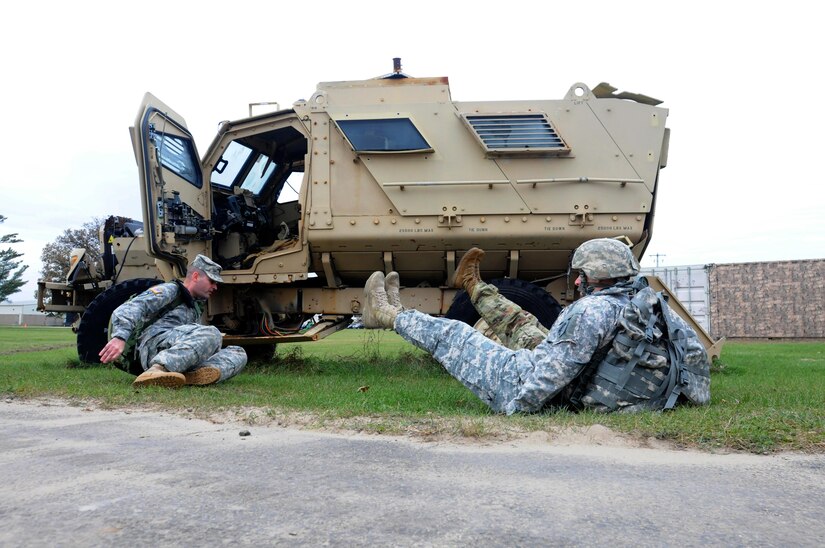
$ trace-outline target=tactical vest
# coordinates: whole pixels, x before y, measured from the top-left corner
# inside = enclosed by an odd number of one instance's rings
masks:
[[[574,406],[606,411],[622,411],[629,412],[647,409],[672,409],[681,396],[695,404],[707,404],[710,398],[709,386],[710,382],[709,363],[706,351],[692,328],[668,306],[666,297],[662,292],[656,293],[648,286],[643,277],[634,283],[635,295],[621,312],[617,334],[605,352],[599,352],[585,369],[571,399]]]

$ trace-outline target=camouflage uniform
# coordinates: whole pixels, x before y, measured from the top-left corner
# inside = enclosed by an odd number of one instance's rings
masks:
[[[578,404],[599,411],[633,412],[648,409],[663,409],[683,398],[695,404],[702,405],[710,402],[710,363],[704,347],[691,327],[667,305],[660,306],[666,322],[647,333],[648,319],[653,314],[660,297],[641,278],[634,286],[638,291],[619,319],[621,327],[604,359],[598,361],[583,380]],[[659,342],[666,328],[668,340],[675,343],[671,353],[666,346]],[[631,363],[635,364],[631,372],[627,367]],[[674,390],[664,390],[672,384]]]
[[[629,411],[670,408],[682,397],[700,405],[709,402],[709,365],[706,353],[693,330],[642,281],[628,281],[639,272],[638,262],[627,246],[613,239],[596,239],[583,243],[574,254],[570,265],[581,272],[581,289],[586,295],[563,310],[548,332],[533,316],[499,294],[496,288],[479,280],[477,267],[479,252],[475,254],[476,266],[467,266],[462,285],[472,291],[472,301],[496,341],[461,322],[429,316],[414,310],[406,310],[390,305],[382,273],[373,273],[365,288],[365,326],[372,328],[392,328],[408,341],[430,353],[456,378],[497,413],[536,412],[549,405],[585,407],[601,411]],[[668,320],[666,324],[660,323],[657,311],[659,306]]]
[[[491,340],[463,322],[429,316],[414,310],[405,310],[398,313],[393,327],[399,334],[413,344],[431,353],[449,372],[496,412],[511,414],[517,412],[537,412],[551,401],[564,403],[564,391],[591,361],[597,351],[609,345],[615,335],[622,310],[629,301],[630,288],[625,285],[614,287],[580,299],[564,309],[546,336],[532,348],[509,349]],[[505,304],[496,314],[510,318],[510,328],[498,330],[506,340],[523,345],[532,344],[538,329],[531,315]],[[494,309],[495,302],[484,303]]]
[[[212,367],[221,371],[220,381],[224,381],[240,372],[246,363],[246,353],[241,347],[231,346],[221,349],[222,335],[216,327],[200,325],[201,311],[184,286],[171,282],[154,286],[117,308],[112,315],[112,336],[127,340],[139,322],[153,317],[178,298],[180,290],[183,302],[164,314],[143,330],[137,342],[137,347],[142,367],[146,370],[152,365],[160,364],[169,371],[182,373],[204,367]]]

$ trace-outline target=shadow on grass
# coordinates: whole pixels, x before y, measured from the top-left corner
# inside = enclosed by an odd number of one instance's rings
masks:
[[[329,356],[307,356],[301,346],[295,346],[277,355],[275,359],[266,361],[252,361],[246,365],[245,371],[251,373],[274,373],[283,372],[316,375],[331,373],[379,371],[416,376],[449,376],[442,366],[428,354],[415,350],[403,350],[394,355],[386,356],[376,352],[365,353],[360,351],[348,354]]]

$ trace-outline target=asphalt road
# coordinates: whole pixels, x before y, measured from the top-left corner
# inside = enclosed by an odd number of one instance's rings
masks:
[[[64,405],[8,400],[0,402],[0,546],[217,546],[224,545],[447,546],[470,545],[495,546],[575,545],[646,546],[820,546],[825,532],[825,455],[724,455],[610,446],[560,445],[544,441],[472,446],[426,443],[391,437],[326,434],[273,427],[248,427],[156,413],[90,410]]]

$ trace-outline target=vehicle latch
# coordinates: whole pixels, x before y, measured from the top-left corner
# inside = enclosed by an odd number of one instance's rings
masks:
[[[452,228],[454,226],[461,226],[462,222],[462,215],[458,214],[459,208],[456,206],[442,206],[442,213],[438,217],[438,227]]]
[[[592,213],[570,213],[568,224],[574,226],[578,226],[583,227],[589,225],[593,225],[593,221],[594,217]]]

